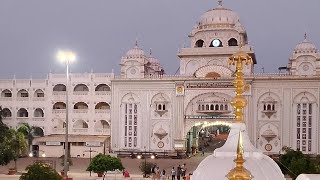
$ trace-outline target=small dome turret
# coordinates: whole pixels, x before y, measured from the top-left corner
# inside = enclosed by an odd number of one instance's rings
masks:
[[[145,55],[144,51],[140,48],[139,47],[137,41],[136,42],[134,48],[131,49],[127,51],[126,56],[128,58],[144,58],[145,56]]]
[[[305,37],[304,41],[303,41],[297,45],[296,46],[294,50],[295,53],[317,53],[317,49],[315,45],[316,44],[314,44],[307,39],[307,35],[305,33]]]

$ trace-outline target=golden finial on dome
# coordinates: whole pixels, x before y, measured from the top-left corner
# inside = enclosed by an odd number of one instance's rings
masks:
[[[223,5],[223,1],[222,0],[218,0],[218,5],[221,6]]]
[[[251,56],[246,53],[242,51],[242,42],[240,45],[240,50],[229,58],[229,65],[235,65],[236,69],[235,75],[236,77],[234,81],[233,80],[233,84],[236,88],[235,92],[236,96],[231,103],[232,105],[235,109],[235,122],[243,122],[243,108],[247,105],[247,101],[245,99],[242,94],[245,92],[248,87],[245,82],[243,76],[243,71],[242,73],[243,67],[243,61],[246,65],[250,65],[254,63]]]
[[[249,171],[244,167],[244,163],[245,161],[243,157],[244,152],[243,149],[242,134],[240,130],[239,135],[237,150],[237,155],[236,159],[234,159],[235,164],[236,162],[236,167],[231,170],[230,171],[226,176],[229,180],[251,180],[253,177]]]

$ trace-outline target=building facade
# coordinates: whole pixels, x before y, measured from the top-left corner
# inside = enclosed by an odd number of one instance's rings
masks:
[[[97,152],[140,152],[144,151],[157,152],[174,152],[188,150],[197,143],[198,134],[202,127],[233,122],[233,108],[230,103],[234,96],[234,88],[232,82],[234,78],[235,68],[227,63],[229,58],[240,50],[246,52],[252,57],[254,64],[249,66],[245,66],[244,72],[247,84],[245,95],[249,105],[243,110],[250,139],[257,148],[267,153],[279,153],[283,146],[288,146],[308,154],[319,154],[320,148],[319,127],[320,75],[320,55],[315,45],[308,40],[306,36],[302,42],[297,45],[289,59],[286,73],[267,73],[257,74],[253,72],[254,65],[258,63],[253,47],[248,43],[248,36],[237,14],[220,3],[217,7],[204,13],[194,27],[189,35],[191,44],[189,48],[181,48],[177,54],[180,60],[180,75],[166,75],[158,60],[151,53],[147,55],[137,44],[120,59],[121,75],[88,73],[78,74],[71,74],[70,85],[67,93],[65,88],[66,76],[58,74],[49,74],[48,78],[41,80],[25,80],[11,79],[1,80],[0,86],[1,94],[1,104],[4,114],[4,122],[13,128],[24,122],[39,127],[43,130],[44,136],[35,140],[34,145],[44,151],[50,151],[53,146],[63,154],[64,126],[66,113],[65,108],[66,93],[69,94],[69,132],[74,137],[70,147],[72,156],[85,156],[89,147],[95,148]],[[58,156],[53,151],[52,156]]]

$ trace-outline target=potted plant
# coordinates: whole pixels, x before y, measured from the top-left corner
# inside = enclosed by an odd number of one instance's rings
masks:
[[[101,154],[99,154],[93,158],[87,169],[87,171],[92,171],[98,174],[98,177],[103,177],[103,180],[104,180],[106,175],[107,171],[122,170],[124,169],[120,159],[116,157],[113,157],[109,155],[105,155],[100,153]]]
[[[8,173],[8,175],[15,175],[17,171],[16,168],[9,168]]]

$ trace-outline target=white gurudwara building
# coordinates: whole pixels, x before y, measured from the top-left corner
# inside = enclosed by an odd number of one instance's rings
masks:
[[[283,146],[288,146],[301,151],[306,154],[319,154],[320,148],[319,128],[320,74],[320,55],[314,44],[306,37],[293,49],[292,54],[288,54],[289,59],[286,73],[266,73],[258,74],[254,73],[254,65],[260,62],[256,58],[254,49],[248,42],[248,35],[237,14],[219,2],[218,6],[205,12],[200,18],[189,34],[190,40],[190,47],[180,49],[177,55],[180,60],[180,73],[176,75],[167,75],[158,60],[150,54],[146,54],[137,43],[119,60],[120,64],[121,74],[117,76],[113,73],[71,73],[68,85],[66,88],[66,76],[62,74],[55,74],[51,73],[44,79],[0,79],[0,103],[4,117],[3,121],[11,127],[16,127],[25,122],[37,128],[38,135],[44,135],[33,140],[33,151],[45,152],[47,156],[63,156],[66,110],[67,106],[69,111],[69,139],[71,156],[89,157],[88,148],[97,152],[107,153],[111,152],[122,153],[140,152],[145,151],[172,154],[178,152],[191,151],[191,147],[197,145],[199,131],[205,126],[220,124],[231,124],[234,120],[233,109],[231,102],[234,96],[234,88],[232,83],[235,72],[235,67],[228,64],[228,59],[242,47],[242,51],[250,55],[253,60],[253,64],[245,67],[243,71],[247,84],[244,96],[248,103],[244,111],[244,116],[247,135],[254,147],[267,154],[277,154]],[[69,103],[65,104],[67,92],[69,97]]]

